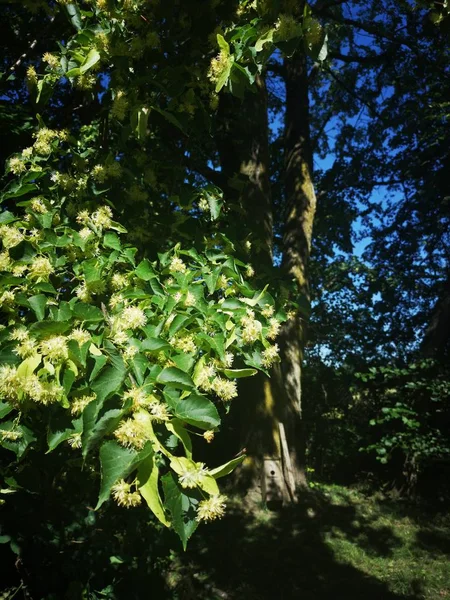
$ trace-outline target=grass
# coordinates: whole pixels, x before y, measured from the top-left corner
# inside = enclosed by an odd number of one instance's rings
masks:
[[[147,510],[131,512],[111,508],[98,517],[87,507],[84,521],[82,512],[64,517],[57,509],[57,496],[51,503],[42,495],[40,508],[24,514],[20,504],[13,524],[24,550],[19,560],[6,544],[0,544],[0,599],[31,600],[143,600],[149,598],[159,600],[450,600],[450,517],[443,502],[438,506],[411,503],[352,488],[316,485],[314,489],[303,492],[297,505],[273,510],[265,508],[248,510],[240,499],[230,500],[226,516],[221,520],[200,527],[190,541],[187,552],[183,553],[179,541],[172,532],[146,524]]]
[[[322,600],[326,599],[365,600],[436,600],[450,597],[450,517],[443,512],[426,506],[390,500],[382,495],[367,495],[355,489],[332,486],[321,486],[305,494],[297,506],[273,511],[262,509],[250,512],[243,509],[240,503],[232,504],[227,518],[203,528],[194,537],[187,552],[174,554],[166,579],[170,590],[169,597],[182,600],[242,600]]]

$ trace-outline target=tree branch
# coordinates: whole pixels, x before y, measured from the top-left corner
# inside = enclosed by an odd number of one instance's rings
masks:
[[[31,43],[28,48],[17,60],[9,69],[9,72],[12,73],[20,66],[23,61],[30,53],[35,47],[38,43],[38,39],[36,37]],[[55,15],[52,15],[49,21],[48,25],[51,25],[55,19]]]
[[[379,116],[376,109],[373,105],[362,98],[352,89],[346,85],[346,83],[341,80],[329,67],[323,66],[324,70],[330,74],[331,76],[345,91],[359,102],[368,108],[372,117],[377,117]]]
[[[337,52],[331,52],[328,56],[329,58],[341,61],[347,63],[353,63],[353,62],[361,64],[374,65],[381,64],[387,59],[393,56],[394,52],[390,51],[379,55],[367,56],[347,55]]]

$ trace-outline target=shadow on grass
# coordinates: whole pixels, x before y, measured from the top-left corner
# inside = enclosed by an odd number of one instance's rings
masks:
[[[337,505],[320,492],[306,492],[298,505],[273,511],[261,510],[253,516],[238,506],[231,507],[228,515],[221,521],[213,522],[196,533],[186,554],[177,556],[179,563],[174,566],[176,597],[182,600],[198,599],[209,600],[221,599],[240,600],[323,600],[328,599],[375,600],[416,599],[421,591],[416,585],[414,595],[398,595],[390,592],[386,584],[346,563],[345,552],[351,552],[352,544],[356,544],[371,556],[389,557],[401,543],[390,527],[375,527],[371,524],[380,514],[362,517],[348,498]],[[326,535],[332,535],[347,544],[340,563],[326,540]]]

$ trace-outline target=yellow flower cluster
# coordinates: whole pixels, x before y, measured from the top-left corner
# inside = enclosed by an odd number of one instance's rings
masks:
[[[94,88],[97,81],[95,75],[91,74],[82,74],[76,78],[75,85],[78,89],[86,91],[92,90]]]
[[[267,334],[267,338],[270,340],[274,340],[278,335],[280,331],[281,327],[281,323],[275,318],[271,318],[269,322],[269,328]]]
[[[184,303],[185,306],[188,307],[194,306],[196,303],[196,299],[194,295],[189,291],[188,291],[185,298]]]
[[[37,74],[34,66],[30,65],[27,69],[26,75],[28,84],[31,86],[33,86],[37,85],[38,81]]]
[[[215,377],[211,385],[212,390],[224,401],[229,401],[238,396],[237,382],[219,377]]]
[[[11,271],[13,264],[10,257],[8,252],[3,252],[1,253],[0,254],[0,271]]]
[[[91,340],[91,335],[85,330],[83,330],[80,326],[79,328],[75,328],[67,338],[76,341],[80,347]]]
[[[149,404],[148,409],[151,417],[153,421],[160,422],[164,422],[170,420],[170,414],[166,405],[157,401],[156,401]]]
[[[36,133],[34,135],[36,141],[34,142],[33,147],[38,154],[42,154],[49,155],[52,149],[51,146],[51,142],[56,139],[62,139],[66,137],[66,132],[60,132],[43,127]]]
[[[36,402],[45,405],[59,401],[64,395],[64,390],[58,383],[42,381],[34,374],[24,376],[20,376],[16,367],[8,365],[4,365],[0,367],[0,395],[5,399],[16,404],[22,399],[24,395]]]
[[[2,439],[2,441],[8,441],[13,442],[18,440],[23,437],[23,433],[21,431],[15,430],[10,430],[0,429],[0,435]]]
[[[243,342],[247,344],[250,344],[256,341],[260,336],[262,329],[262,324],[255,317],[254,311],[250,309],[247,309],[246,314],[247,315],[241,318],[242,332],[241,334]]]
[[[60,62],[58,57],[48,52],[46,52],[43,56],[42,58],[43,62],[47,63],[51,69],[55,69],[59,67],[60,66]]]
[[[43,356],[45,357],[53,363],[58,364],[63,362],[68,359],[68,355],[67,338],[63,336],[53,336],[41,342],[40,346],[40,350]]]
[[[113,215],[110,206],[102,206],[91,214],[90,214],[88,210],[83,210],[77,213],[76,221],[80,224],[85,226],[82,230],[85,239],[89,237],[86,230],[90,227],[100,234],[105,229],[111,228]]]
[[[110,228],[112,221],[112,212],[111,208],[107,206],[101,207],[91,215],[91,220],[94,226],[95,227],[100,230]]]
[[[82,447],[81,433],[75,433],[69,437],[67,441],[70,446],[74,449],[81,449]]]
[[[139,450],[142,449],[149,438],[148,437],[143,423],[139,420],[132,418],[121,422],[121,423],[114,433],[119,443],[126,447],[134,448]]]
[[[211,60],[209,68],[207,73],[207,77],[214,83],[217,83],[220,77],[228,65],[229,57],[225,52],[221,51],[218,55]]]
[[[188,353],[194,353],[198,350],[195,341],[194,336],[189,334],[184,334],[186,335],[181,335],[172,337],[169,342],[175,349],[181,352]]]
[[[128,274],[116,273],[112,276],[110,284],[112,289],[115,290],[120,290],[128,286],[129,280]]]
[[[223,517],[225,512],[226,504],[226,496],[217,494],[212,496],[208,499],[200,502],[197,509],[197,514],[196,521],[211,521]]]
[[[102,165],[98,164],[93,167],[91,174],[94,180],[100,183],[102,183],[105,181],[107,174],[105,167]]]
[[[137,506],[141,504],[142,500],[140,493],[137,491],[132,492],[131,490],[132,484],[127,483],[124,479],[120,479],[116,484],[112,486],[111,490],[114,498],[118,505],[128,508]]]
[[[96,393],[91,395],[83,395],[74,399],[71,404],[70,410],[73,415],[79,415],[83,412],[87,405],[96,399]]]
[[[206,391],[210,391],[212,388],[212,381],[216,374],[215,368],[212,364],[208,364],[203,366],[203,368],[199,372],[196,377],[196,384],[199,389]]]
[[[10,159],[9,164],[9,168],[12,173],[16,175],[18,175],[26,171],[26,166],[24,162],[21,158],[17,157],[14,157]]]
[[[175,256],[176,257],[173,257],[169,266],[169,271],[172,273],[182,273],[182,274],[186,272],[187,268],[184,262],[180,258]]]
[[[36,354],[37,350],[37,345],[35,340],[31,338],[27,338],[18,345],[13,351],[20,357],[24,359],[32,356]]]
[[[296,37],[300,37],[303,33],[302,26],[299,22],[296,21],[292,15],[283,14],[279,16],[279,17],[275,25],[276,33],[275,38],[278,40],[287,41]]]
[[[212,442],[214,439],[215,434],[213,430],[208,430],[204,432],[203,437],[207,442],[208,444]]]
[[[204,463],[195,463],[195,467],[188,469],[184,470],[182,474],[179,477],[179,482],[182,487],[186,489],[191,489],[196,487],[203,479],[208,473],[208,469],[205,467]]]
[[[116,93],[113,103],[111,113],[113,117],[120,121],[121,121],[125,118],[128,108],[129,104],[124,91],[120,90]]]
[[[31,210],[39,214],[44,214],[48,212],[48,210],[42,198],[36,197],[31,201],[30,206]]]
[[[272,305],[266,304],[264,309],[261,312],[261,313],[264,317],[268,318],[272,317],[274,313],[274,309]]]
[[[15,296],[14,292],[8,290],[4,292],[3,293],[0,298],[0,306],[9,306],[13,305],[15,300]]]
[[[5,225],[1,225],[0,228],[0,237],[2,241],[4,248],[10,248],[14,247],[23,241],[24,236],[19,229]]]
[[[29,274],[30,278],[34,279],[38,282],[47,282],[50,275],[54,273],[54,269],[48,258],[44,257],[37,257],[33,259],[33,260],[29,268]]]
[[[128,306],[123,309],[120,317],[116,323],[117,328],[122,330],[131,329],[135,329],[140,328],[145,326],[147,322],[147,318],[143,310],[138,307],[134,306]]]
[[[279,360],[279,348],[277,344],[269,347],[265,349],[262,353],[262,365],[266,368],[270,368],[273,364]]]

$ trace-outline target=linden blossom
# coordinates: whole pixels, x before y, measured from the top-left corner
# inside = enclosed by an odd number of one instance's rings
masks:
[[[173,273],[185,273],[187,269],[186,265],[185,264],[181,259],[177,257],[173,257],[169,266],[169,271]]]
[[[216,394],[224,401],[229,401],[238,396],[238,394],[236,381],[233,381],[219,377],[215,377],[211,385],[211,387]]]
[[[208,499],[200,502],[197,509],[197,514],[196,521],[211,521],[220,518],[222,518],[225,512],[226,505],[225,502],[227,498],[223,495],[213,495]]]
[[[111,491],[114,498],[119,505],[128,508],[137,506],[141,504],[142,500],[140,493],[137,491],[131,492],[131,488],[132,484],[127,483],[124,479],[120,479],[116,484],[112,486]]]
[[[205,467],[204,463],[195,463],[195,468],[185,470],[179,477],[179,481],[180,485],[184,488],[188,488],[192,489],[196,487],[208,473],[208,469]]]
[[[273,364],[279,360],[279,348],[277,344],[276,344],[266,349],[262,352],[262,365],[266,368],[270,368]]]

